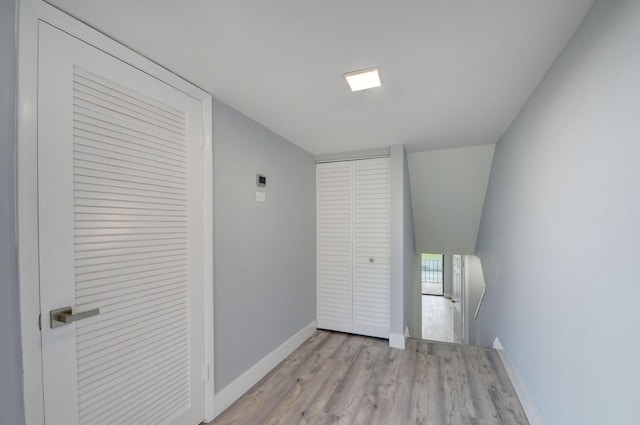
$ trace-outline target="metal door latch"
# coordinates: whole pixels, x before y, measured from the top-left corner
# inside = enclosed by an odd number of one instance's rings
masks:
[[[78,313],[72,313],[72,307],[65,307],[63,308],[57,309],[50,311],[50,325],[52,329],[64,326],[76,321],[91,317],[96,316],[100,314],[100,309],[98,308]]]

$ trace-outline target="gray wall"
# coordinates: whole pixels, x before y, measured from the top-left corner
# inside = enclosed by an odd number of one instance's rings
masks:
[[[496,148],[477,246],[477,254],[481,259],[487,286],[486,300],[476,330],[479,344],[490,345],[497,336],[522,376],[547,425],[582,424],[637,424],[640,338],[638,259],[640,252],[640,2],[636,0],[598,1]]]
[[[316,318],[315,261],[315,163],[312,155],[275,134],[243,115],[218,101],[213,102],[213,157],[215,342],[215,379],[216,391],[220,390]],[[266,203],[256,202],[256,173],[267,176]]]
[[[16,144],[16,128],[15,124],[16,112],[16,52],[15,19],[16,5],[13,0],[1,0],[0,5],[0,342],[0,422],[8,424],[24,424],[22,388],[22,373],[19,316],[19,310],[15,216],[15,172],[14,159]]]
[[[411,195],[409,183],[406,152],[403,145],[393,145],[390,149],[391,179],[391,334],[404,335],[406,326],[410,326],[412,333],[417,327],[417,316],[419,309],[419,295],[420,291],[417,285],[417,258],[415,247],[411,206]]]
[[[408,157],[412,194],[413,215],[415,220],[415,237],[418,251],[424,253],[473,254],[475,248],[494,149],[494,145],[411,153]]]
[[[393,334],[403,334],[404,330],[404,214],[404,179],[403,175],[404,161],[404,147],[400,145],[395,145],[390,147],[391,185],[391,276],[390,299],[391,322],[390,331]]]
[[[465,296],[464,303],[466,324],[465,322],[467,343],[473,345],[477,345],[476,334],[476,323],[475,314],[481,300],[482,292],[485,285],[481,261],[476,255],[463,255],[465,270]],[[485,308],[484,302],[478,314],[484,314]]]
[[[453,287],[453,281],[452,277],[453,273],[453,265],[452,254],[445,254],[443,263],[444,279],[443,285],[444,291],[444,295],[449,297],[452,295]]]
[[[419,325],[421,318],[421,283],[418,277],[419,261],[415,246],[415,238],[412,205],[411,200],[411,191],[406,151],[403,149],[402,155],[403,163],[403,225],[404,235],[403,239],[404,247],[404,320],[405,326],[409,326],[411,336],[421,338],[421,329]]]

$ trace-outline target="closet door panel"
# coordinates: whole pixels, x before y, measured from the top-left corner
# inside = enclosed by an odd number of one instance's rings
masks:
[[[353,299],[353,332],[378,337],[388,338],[390,329],[390,165],[389,158],[381,158],[353,162],[353,246],[354,254]]]
[[[352,164],[348,162],[317,164],[317,324],[318,328],[348,332],[352,332]]]

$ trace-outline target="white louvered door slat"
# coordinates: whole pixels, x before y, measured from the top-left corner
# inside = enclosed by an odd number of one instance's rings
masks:
[[[351,245],[352,219],[352,165],[348,162],[317,164],[317,320],[318,328],[348,332],[352,332],[352,249]]]
[[[390,158],[378,158],[354,162],[354,307],[353,320],[354,332],[374,336],[388,338],[390,329]]]
[[[388,338],[390,329],[390,164],[387,158],[317,164],[317,173],[317,319],[318,327],[321,328]]]
[[[202,289],[202,238],[198,222],[202,219],[201,164],[202,111],[200,102],[42,22],[40,34],[39,101],[39,171],[41,286],[42,312],[71,305],[75,313],[100,308],[100,314],[60,328],[43,327],[43,367],[47,424],[142,424],[195,425],[204,418],[204,387],[201,374],[204,363]]]

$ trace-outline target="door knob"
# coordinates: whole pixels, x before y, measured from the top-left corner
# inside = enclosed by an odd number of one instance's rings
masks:
[[[65,307],[63,308],[57,309],[50,311],[50,325],[52,329],[64,326],[76,321],[91,317],[96,316],[100,314],[100,309],[98,308],[78,313],[72,313],[72,307]]]

